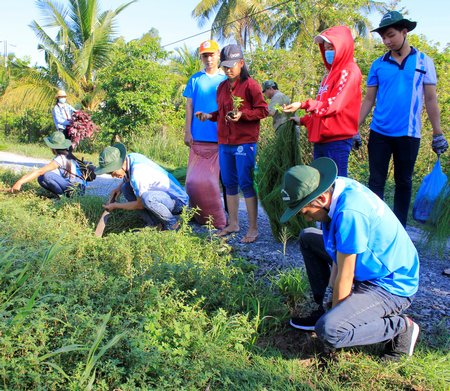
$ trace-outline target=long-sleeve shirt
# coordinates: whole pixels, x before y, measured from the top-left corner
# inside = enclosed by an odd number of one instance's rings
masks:
[[[262,93],[261,88],[257,82],[251,78],[246,79],[248,80],[242,81],[238,78],[232,86],[227,79],[219,85],[217,95],[218,111],[212,113],[211,121],[218,121],[218,143],[221,144],[235,145],[258,142],[260,127],[260,120],[268,116],[268,106]],[[238,122],[227,121],[225,118],[228,112],[233,111],[233,105],[232,96],[241,97],[243,101],[238,111],[243,112]]]
[[[76,110],[70,105],[66,103],[62,104],[63,103],[57,103],[52,110],[52,115],[56,129],[62,132],[70,122],[73,114]]]

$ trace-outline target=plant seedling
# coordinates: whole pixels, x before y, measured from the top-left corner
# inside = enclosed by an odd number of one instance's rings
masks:
[[[233,110],[228,112],[227,115],[228,116],[231,118],[235,118],[235,117],[237,113],[241,107],[244,101],[244,99],[238,96],[232,95],[233,109]]]

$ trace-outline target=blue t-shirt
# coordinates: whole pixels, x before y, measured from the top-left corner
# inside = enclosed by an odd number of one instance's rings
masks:
[[[324,242],[327,253],[337,262],[337,251],[346,254],[357,254],[354,277],[355,281],[368,281],[383,288],[387,291],[398,296],[409,297],[417,292],[419,279],[419,260],[417,251],[404,228],[391,210],[377,195],[361,184],[349,178],[338,177],[336,181],[329,213],[332,222],[322,224]]]
[[[143,194],[148,191],[163,191],[169,194],[172,199],[177,199],[187,206],[189,198],[187,194],[183,188],[172,174],[169,173],[157,164],[143,155],[138,153],[129,153],[126,158],[127,168],[125,180],[129,180],[136,197],[142,197]]]
[[[376,102],[371,125],[371,129],[386,136],[398,137],[405,136],[420,138],[421,134],[421,115],[424,97],[424,85],[436,85],[437,81],[436,72],[432,59],[412,47],[411,53],[399,64],[390,56],[390,52],[374,61],[369,72],[367,84],[368,87],[378,87],[376,98]]]
[[[184,91],[183,96],[192,99],[193,107],[193,113],[200,111],[206,113],[210,113],[218,110],[216,96],[218,85],[227,78],[221,70],[213,76],[209,75],[203,70],[193,75],[189,80]],[[192,136],[194,141],[203,142],[218,142],[217,126],[217,122],[207,121],[202,122],[193,115],[191,130]]]

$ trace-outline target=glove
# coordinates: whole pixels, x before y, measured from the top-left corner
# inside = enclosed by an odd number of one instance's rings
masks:
[[[359,133],[357,133],[354,137],[353,135],[352,149],[357,150],[362,146],[362,140]]]
[[[333,296],[333,287],[329,286],[327,286],[325,291],[322,303],[322,306],[325,311],[329,310],[332,306]]]
[[[433,135],[432,146],[433,151],[438,155],[439,155],[445,152],[448,148],[448,143],[443,134],[439,134],[437,135]]]

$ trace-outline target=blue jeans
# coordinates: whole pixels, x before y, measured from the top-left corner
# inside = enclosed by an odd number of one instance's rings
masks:
[[[336,348],[372,344],[389,340],[405,330],[406,324],[404,318],[399,316],[411,303],[411,298],[403,297],[392,294],[380,287],[369,282],[355,282],[351,295],[335,307],[324,314],[316,323],[315,330],[318,336],[326,345]],[[331,259],[325,250],[322,235],[322,231],[316,228],[307,228],[302,233],[300,239],[300,245],[313,295],[316,302],[321,305],[325,289],[328,284],[330,273]]]
[[[219,162],[221,175],[223,183],[226,189],[226,194],[231,195],[237,195],[240,187],[243,193],[245,198],[255,197],[256,195],[253,184],[253,175],[256,159],[257,146],[254,142],[249,144],[233,145],[229,145],[219,144]]]
[[[348,176],[348,160],[350,152],[352,147],[353,140],[354,139],[351,138],[347,139],[324,143],[314,143],[314,160],[321,157],[327,157],[332,159],[336,163],[338,170],[338,175],[346,177]]]
[[[155,226],[161,223],[164,229],[168,229],[176,223],[178,219],[173,215],[180,214],[184,205],[178,200],[172,199],[169,194],[163,191],[146,191],[141,198],[145,209],[139,211],[140,216],[148,226]],[[129,202],[134,201],[137,199],[129,182],[124,182],[121,187],[122,194]]]
[[[420,145],[420,139],[412,137],[392,137],[386,136],[371,130],[370,133],[368,146],[369,160],[369,167],[370,173],[368,187],[383,200],[384,198],[384,190],[391,156],[393,156],[394,166],[395,191],[394,198],[394,206],[393,211],[403,226],[406,226],[408,212],[410,204],[412,191],[412,176]]]
[[[38,177],[37,179],[40,186],[54,194],[59,195],[65,195],[69,197],[76,191],[80,194],[84,194],[85,190],[85,186],[80,184],[75,183],[71,183],[68,179],[63,177],[60,175],[50,171]]]

